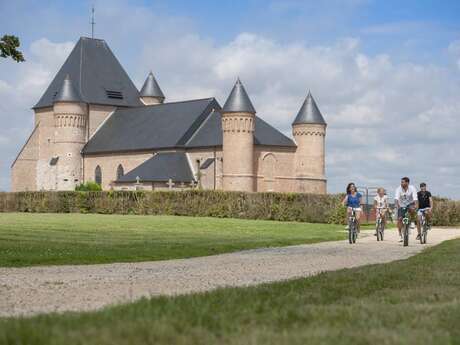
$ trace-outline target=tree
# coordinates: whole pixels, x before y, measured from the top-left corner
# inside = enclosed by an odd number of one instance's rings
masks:
[[[0,57],[5,58],[11,57],[14,61],[18,62],[22,62],[25,61],[22,52],[16,49],[20,46],[20,43],[19,38],[13,35],[4,35],[0,40]]]

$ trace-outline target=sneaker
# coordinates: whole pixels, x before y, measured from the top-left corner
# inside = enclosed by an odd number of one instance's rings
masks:
[[[403,240],[404,239],[400,238],[399,243],[403,242]]]
[[[416,238],[416,240],[420,240],[420,234],[418,234]]]

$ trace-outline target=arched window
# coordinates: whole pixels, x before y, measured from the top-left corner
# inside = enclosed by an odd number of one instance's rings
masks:
[[[116,175],[116,179],[119,180],[124,174],[124,170],[122,165],[120,163],[117,168]]]
[[[276,164],[276,160],[275,156],[271,153],[269,153],[264,156],[263,161],[263,172],[265,184],[265,191],[274,191],[275,184]]]
[[[99,165],[95,168],[95,182],[100,185],[102,185],[102,171]]]

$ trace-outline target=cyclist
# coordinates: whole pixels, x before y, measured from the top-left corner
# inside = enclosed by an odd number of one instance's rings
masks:
[[[362,204],[362,195],[358,192],[356,187],[354,183],[349,183],[346,190],[347,194],[342,202],[347,208],[347,215],[349,218],[352,213],[352,209],[354,209],[356,217],[357,225],[357,232],[360,233],[360,221],[362,210],[361,206]]]
[[[407,208],[411,216],[414,216],[418,205],[417,189],[414,186],[409,184],[411,180],[407,177],[402,177],[400,185],[396,190],[395,195],[395,202],[398,212],[398,229],[400,237],[399,243],[403,241],[402,234],[402,230],[403,208]]]
[[[417,232],[418,230],[417,240],[420,239],[421,233],[421,222],[422,212],[425,212],[426,220],[429,224],[431,220],[432,215],[433,201],[431,193],[427,189],[426,183],[420,183],[420,190],[417,194],[419,205],[418,204],[417,221]]]
[[[377,194],[374,198],[374,208],[376,211],[376,220],[380,216],[385,225],[386,223],[386,215],[388,208],[388,198],[385,192],[384,188],[381,187],[377,189]],[[377,235],[377,232],[374,234]]]

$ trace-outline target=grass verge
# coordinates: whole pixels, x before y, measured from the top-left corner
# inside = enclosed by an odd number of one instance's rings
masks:
[[[453,240],[429,249],[418,255],[403,261],[326,273],[310,278],[249,288],[228,288],[207,293],[171,298],[143,299],[136,303],[104,309],[100,312],[55,314],[45,315],[28,318],[0,319],[0,344],[112,344],[335,344],[460,344],[460,240]]]
[[[203,256],[254,248],[276,246],[281,246],[344,239],[343,226],[334,225],[252,220],[193,217],[79,214],[40,214],[18,213],[0,213],[0,266],[18,266],[72,264],[85,264],[158,260]]]

